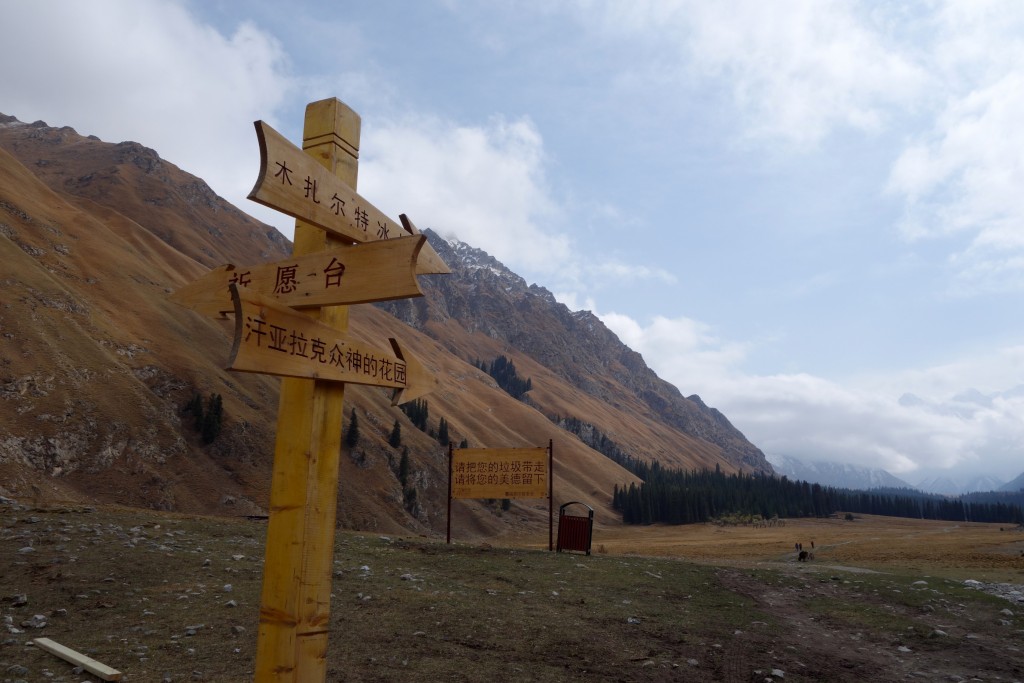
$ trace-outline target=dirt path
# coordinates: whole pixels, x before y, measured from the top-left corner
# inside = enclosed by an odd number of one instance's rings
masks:
[[[782,567],[779,584],[769,584],[739,568],[721,568],[716,573],[724,588],[749,598],[779,625],[774,634],[765,642],[778,670],[785,673],[785,680],[865,681],[936,680],[985,680],[1020,681],[1024,675],[1024,639],[1018,629],[1014,644],[1008,646],[1005,637],[1011,629],[996,618],[995,606],[988,613],[965,607],[944,594],[942,587],[923,583],[911,587],[894,583],[883,589],[864,590],[855,576],[864,571],[851,567],[840,568],[847,576],[831,567]],[[885,591],[919,591],[922,597],[919,609],[886,600]],[[852,612],[848,607],[851,603],[859,606]]]

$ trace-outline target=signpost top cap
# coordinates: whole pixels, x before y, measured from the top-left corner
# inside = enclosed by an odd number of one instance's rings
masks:
[[[310,141],[325,137],[335,137],[344,142],[344,146],[355,152],[353,156],[358,156],[358,152],[361,128],[361,119],[358,114],[342,102],[336,98],[329,98],[307,104],[304,133],[304,147]]]

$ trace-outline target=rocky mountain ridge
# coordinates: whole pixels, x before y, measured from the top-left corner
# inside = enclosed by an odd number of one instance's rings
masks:
[[[426,298],[377,304],[404,322],[441,341],[446,323],[454,321],[470,332],[480,332],[539,361],[569,383],[605,403],[620,400],[623,389],[657,419],[694,438],[715,444],[730,467],[747,471],[767,471],[764,455],[739,432],[720,411],[709,407],[695,394],[685,398],[676,387],[660,379],[646,364],[641,356],[624,344],[591,311],[571,311],[544,288],[527,282],[487,253],[454,239],[443,239],[428,229],[431,243],[452,270],[452,277],[428,279],[425,284]],[[614,384],[601,381],[611,378]]]

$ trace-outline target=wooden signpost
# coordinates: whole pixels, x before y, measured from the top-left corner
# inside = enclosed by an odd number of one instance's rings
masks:
[[[282,375],[272,476],[255,671],[256,682],[325,682],[336,508],[345,383],[351,382],[394,388],[393,404],[409,401],[433,389],[437,380],[393,338],[388,352],[348,339],[348,305],[422,295],[414,275],[450,271],[404,214],[398,224],[356,193],[361,118],[336,98],[311,103],[306,108],[302,151],[261,121],[255,124],[261,152],[261,172],[249,198],[297,218],[292,258],[277,263],[239,267],[224,265],[173,294],[173,299],[206,315],[235,314],[235,334],[229,369]]]

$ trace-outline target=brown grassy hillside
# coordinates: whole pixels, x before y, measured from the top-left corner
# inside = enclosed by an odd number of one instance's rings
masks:
[[[168,294],[214,266],[229,262],[244,266],[283,257],[291,248],[276,230],[253,219],[215,195],[206,184],[136,143],[111,144],[41,123],[25,124],[0,114],[0,460],[0,494],[19,498],[104,502],[182,511],[224,514],[260,514],[267,501],[279,381],[271,377],[223,371],[230,347],[231,322],[205,319],[168,301]],[[730,452],[741,452],[755,470],[768,464],[737,432],[728,434],[739,450],[710,433],[714,420],[695,412],[683,421],[668,418],[634,383],[636,359],[574,368],[484,332],[456,316],[435,317],[418,332],[377,307],[365,305],[352,308],[351,334],[358,339],[384,347],[387,336],[399,337],[440,379],[440,390],[427,397],[432,427],[444,416],[453,440],[477,447],[542,446],[553,440],[556,460],[556,503],[578,499],[597,507],[600,521],[615,522],[609,505],[612,486],[633,480],[630,474],[551,422],[552,416],[573,416],[594,425],[635,456],[690,467],[737,466]],[[362,438],[355,448],[342,453],[339,522],[353,528],[438,534],[445,527],[446,451],[435,438],[416,429],[382,390],[352,386],[346,393],[346,415],[355,408]],[[477,537],[545,527],[547,501],[518,502],[505,512],[481,501],[455,504],[455,535]],[[223,396],[226,418],[219,438],[205,447],[181,407],[195,394]],[[472,362],[507,354],[533,386],[528,404],[513,399]],[[395,472],[401,451],[386,444],[396,419],[411,458],[416,504],[405,504]],[[598,354],[604,343],[581,337],[578,342]],[[512,301],[488,300],[488,306],[511,311]],[[426,307],[441,311],[451,303],[434,298]],[[535,330],[530,342],[535,348],[544,330]]]

